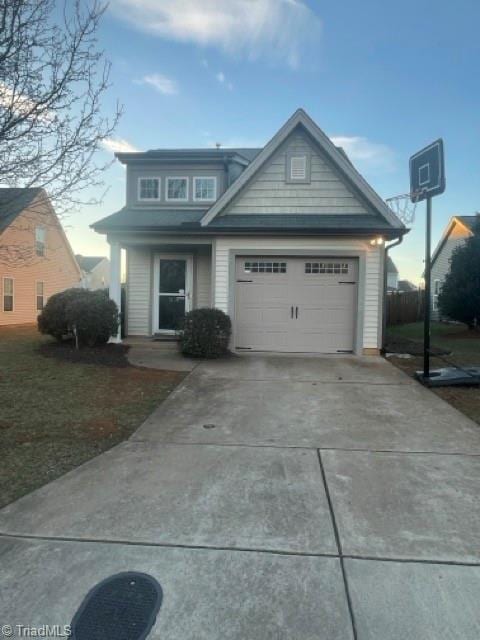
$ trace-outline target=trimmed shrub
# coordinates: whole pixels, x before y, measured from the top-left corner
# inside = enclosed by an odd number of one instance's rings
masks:
[[[228,352],[228,346],[231,333],[231,322],[229,316],[217,309],[209,308],[202,308],[188,312],[185,317],[183,327],[180,332],[182,353],[188,356],[206,358],[211,359],[220,357],[224,355]]]
[[[112,335],[116,335],[119,324],[119,315],[117,305],[108,298],[108,294],[104,291],[91,291],[80,289],[70,289],[50,298],[38,319],[38,326],[41,333],[49,334],[59,340],[66,336],[76,336],[79,346],[92,346],[106,343]]]

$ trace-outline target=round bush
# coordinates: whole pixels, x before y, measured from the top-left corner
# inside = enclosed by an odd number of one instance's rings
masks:
[[[59,341],[66,335],[76,335],[80,347],[86,345],[91,346],[106,343],[112,335],[116,335],[119,324],[119,315],[117,305],[108,298],[108,294],[104,291],[91,291],[80,289],[70,289],[50,298],[38,319],[39,330],[43,333],[50,334]]]
[[[202,308],[188,312],[185,317],[182,330],[180,332],[182,353],[189,356],[207,358],[216,358],[220,357],[228,352],[228,346],[231,333],[231,322],[229,316],[217,309],[206,308]]]

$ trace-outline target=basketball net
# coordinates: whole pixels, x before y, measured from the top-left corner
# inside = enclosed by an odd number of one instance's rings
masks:
[[[414,194],[408,193],[385,199],[388,206],[392,211],[400,220],[403,224],[408,225],[413,223],[415,219],[415,213],[417,205],[417,200],[414,199]]]

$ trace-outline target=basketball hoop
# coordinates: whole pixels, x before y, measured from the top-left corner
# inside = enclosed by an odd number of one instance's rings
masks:
[[[386,199],[386,202],[388,206],[397,217],[406,225],[412,224],[414,221],[416,208],[418,201],[415,196],[417,194],[408,193],[403,194]]]

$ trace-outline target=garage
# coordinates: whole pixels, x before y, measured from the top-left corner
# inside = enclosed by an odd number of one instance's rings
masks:
[[[243,256],[236,258],[235,287],[235,347],[240,350],[270,351],[308,353],[329,353],[350,352],[354,350],[355,340],[358,276],[358,260],[350,258],[314,257],[273,257]]]

